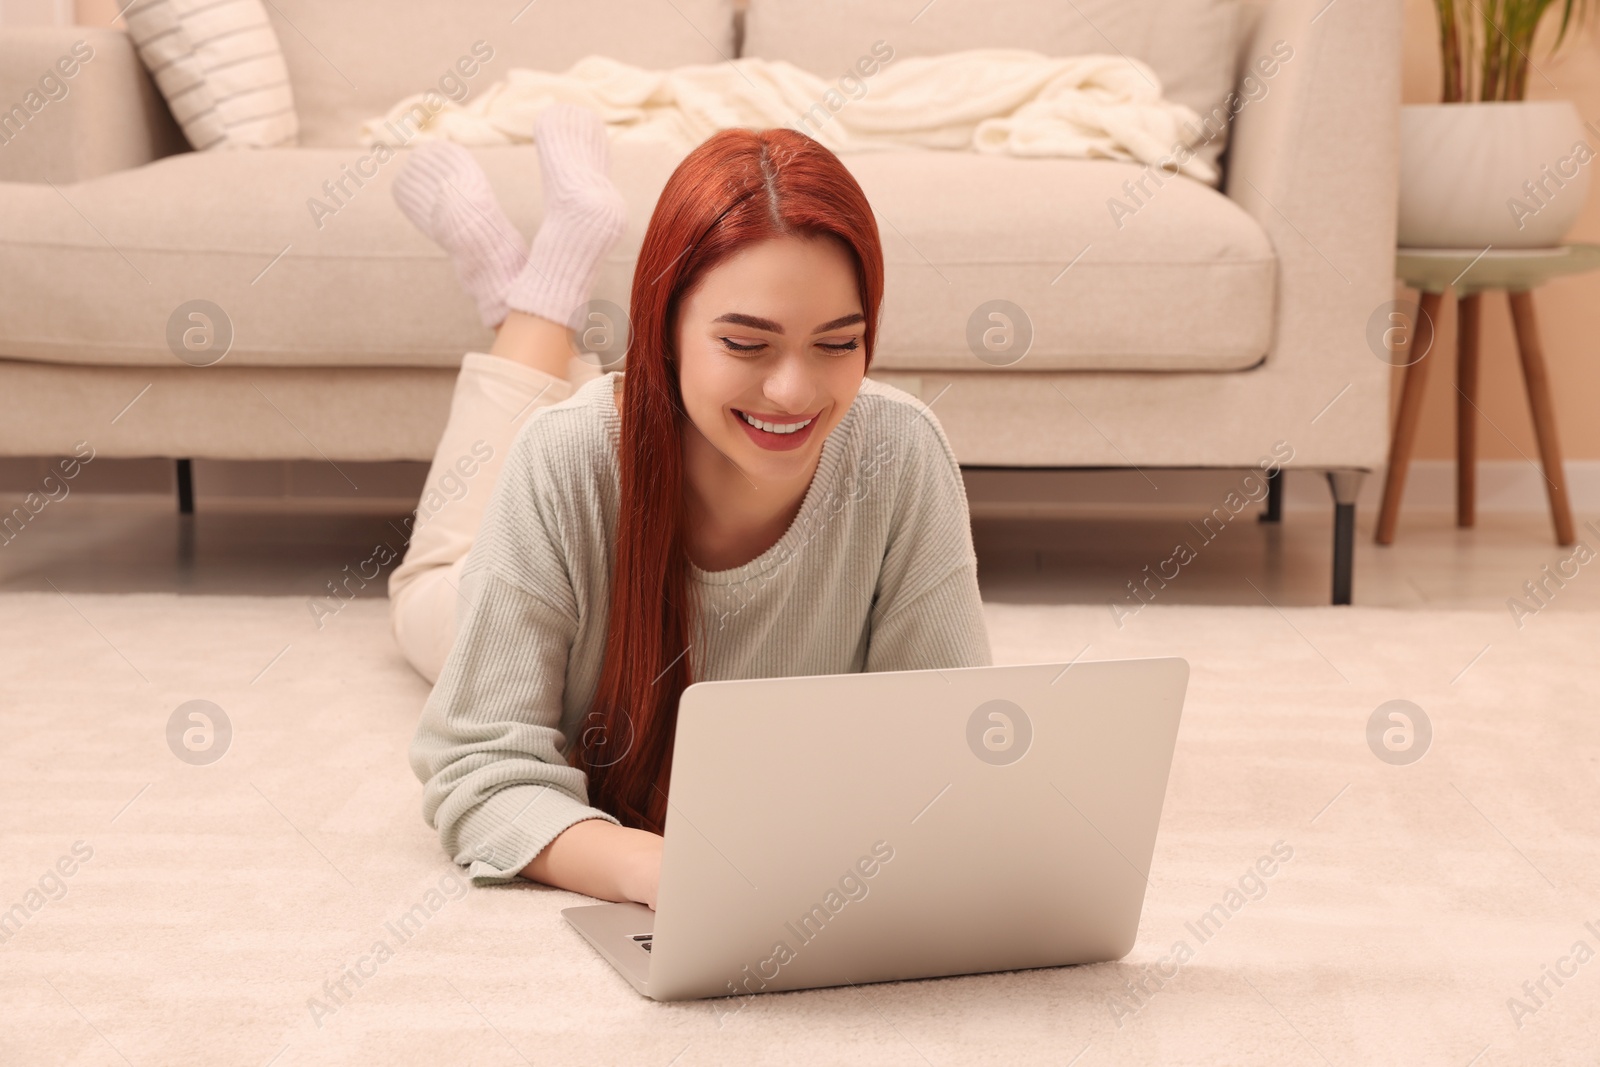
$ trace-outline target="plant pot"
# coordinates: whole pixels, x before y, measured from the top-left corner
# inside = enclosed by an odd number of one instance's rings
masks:
[[[1535,248],[1559,245],[1576,221],[1587,198],[1593,152],[1578,111],[1569,100],[1406,105],[1401,107],[1398,245],[1402,247],[1453,248]]]

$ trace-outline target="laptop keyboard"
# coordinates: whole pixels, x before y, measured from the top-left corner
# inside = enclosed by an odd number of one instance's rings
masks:
[[[653,934],[639,934],[637,935],[632,935],[632,940],[638,944],[645,952],[652,952]]]

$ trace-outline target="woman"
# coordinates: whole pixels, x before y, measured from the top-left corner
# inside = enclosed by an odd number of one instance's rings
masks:
[[[626,369],[568,382],[565,369],[585,378],[566,324],[586,301],[601,259],[623,228],[622,199],[608,180],[606,131],[593,111],[556,104],[535,125],[547,215],[527,257],[469,154],[445,143],[419,150],[395,186],[405,213],[448,249],[496,339],[489,353],[467,354],[428,486],[471,470],[468,493],[433,510],[422,507],[405,562],[391,576],[392,619],[401,648],[434,684],[409,754],[424,789],[424,815],[477,886],[524,878],[606,899],[655,905],[677,699],[693,680],[990,665],[966,503],[957,460],[931,411],[902,391],[867,378],[882,298],[882,253],[872,212],[859,186],[828,149],[794,130],[722,129],[682,160],[658,199],[636,263]]]

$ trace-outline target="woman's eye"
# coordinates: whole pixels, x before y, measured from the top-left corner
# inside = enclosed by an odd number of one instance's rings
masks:
[[[766,347],[765,343],[743,344],[734,341],[725,336],[717,338],[728,350],[736,352],[753,352]],[[841,343],[819,343],[819,347],[838,353],[853,351],[860,347],[860,339],[853,338],[847,342]]]

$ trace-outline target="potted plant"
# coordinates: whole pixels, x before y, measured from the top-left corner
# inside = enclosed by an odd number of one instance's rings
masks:
[[[1536,31],[1552,8],[1560,7],[1560,20],[1550,55],[1586,17],[1590,0],[1434,0],[1439,22],[1442,74],[1441,103],[1401,107],[1399,243],[1402,247],[1471,248],[1540,248],[1558,245],[1576,220],[1589,189],[1589,163],[1597,153],[1586,139],[1588,129],[1570,100],[1525,100],[1529,79],[1546,80],[1531,57]]]

